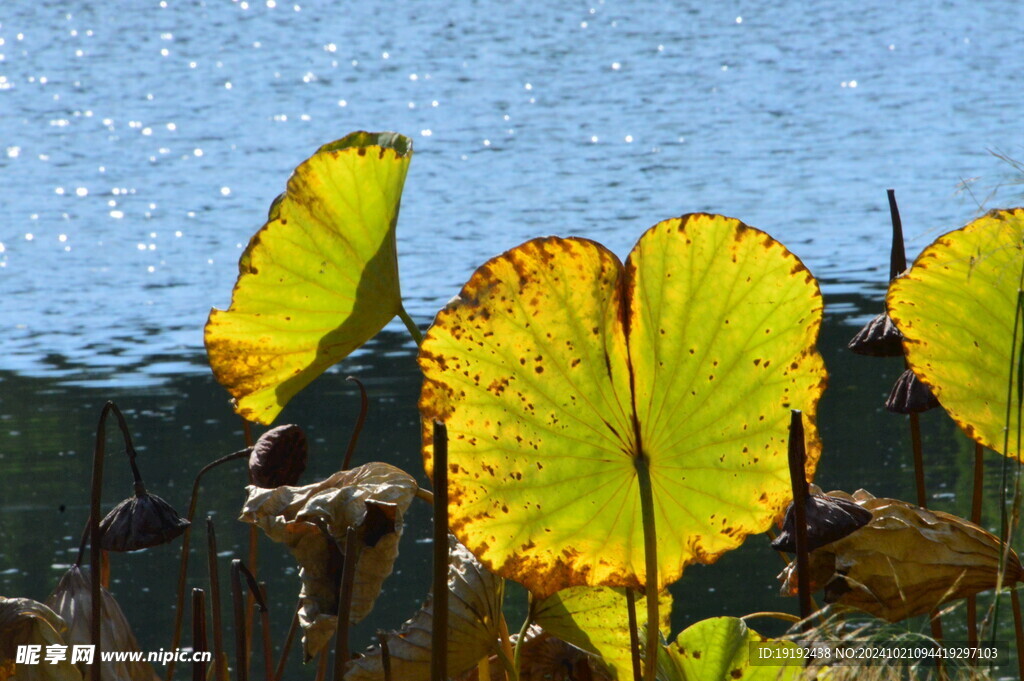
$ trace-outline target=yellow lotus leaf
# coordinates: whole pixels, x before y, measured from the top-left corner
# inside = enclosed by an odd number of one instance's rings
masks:
[[[82,675],[76,666],[70,662],[71,652],[61,634],[68,629],[65,621],[46,605],[27,598],[0,598],[0,681],[82,681]],[[38,646],[39,663],[34,664],[16,664],[18,646]],[[52,664],[45,659],[47,646],[62,646],[67,652],[65,658]]]
[[[796,644],[789,641],[768,639],[747,626],[743,620],[732,617],[716,617],[695,623],[679,634],[676,640],[661,650],[658,659],[659,679],[666,681],[789,681],[801,678],[802,667],[798,665],[759,664],[750,656],[751,644],[769,642],[774,647],[797,648]]]
[[[470,552],[449,534],[448,603],[448,675],[454,677],[474,667],[483,658],[491,654],[497,646],[502,597],[502,580],[484,569]],[[429,681],[431,672],[431,649],[433,614],[432,598],[428,598],[423,607],[397,631],[389,632],[387,638],[390,660],[391,678],[406,681]],[[346,668],[344,681],[384,681],[381,647],[377,645],[367,650],[363,656],[350,662]]]
[[[930,388],[938,400],[968,436],[987,447],[1019,459],[1020,404],[1008,387],[1016,384],[1017,362],[1024,338],[1024,326],[1017,320],[1018,292],[1024,282],[1024,209],[995,210],[963,227],[940,237],[923,251],[907,274],[892,282],[887,297],[888,312],[902,334],[908,362],[918,378]]]
[[[362,539],[354,579],[350,622],[359,622],[370,612],[386,578],[391,574],[404,524],[403,517],[418,489],[415,479],[389,464],[373,462],[334,474],[322,481],[301,487],[283,486],[271,489],[249,486],[249,496],[242,509],[241,520],[258,526],[273,540],[285,544],[299,563],[301,580],[299,620],[304,632],[303,645],[307,660],[322,650],[334,634],[337,624],[338,587],[342,563],[317,523],[323,524],[335,542],[344,547],[348,527],[358,528]]]
[[[657,553],[658,590],[678,579],[687,564],[712,561],[741,544],[747,535],[765,531],[791,501],[786,449],[791,408],[804,410],[807,426],[807,475],[812,477],[820,451],[814,420],[826,373],[815,346],[823,309],[816,281],[797,258],[766,234],[724,216],[696,214],[658,223],[641,237],[624,264],[600,244],[580,238],[532,240],[485,263],[433,322],[418,357],[425,376],[421,397],[425,467],[432,470],[432,421],[441,419],[448,427],[451,531],[490,569],[523,583],[540,598],[575,585],[641,587],[647,583],[638,470],[649,470]]]
[[[625,681],[632,678],[631,644],[626,590],[622,588],[600,587],[572,587],[560,591],[537,603],[534,610],[534,622],[547,633],[596,656],[608,666],[614,677]],[[670,633],[672,598],[667,589],[661,593],[661,604],[659,608],[660,628],[664,637]],[[642,627],[644,603],[642,595],[637,595],[638,619]],[[638,640],[643,641],[642,632],[637,631]]]
[[[1003,545],[997,537],[974,524],[948,513],[923,509],[895,499],[876,498],[861,490],[852,496],[830,491],[831,496],[844,496],[872,512],[872,521],[844,538],[809,553],[813,588],[825,587],[825,602],[848,605],[893,622],[932,611],[942,604],[996,587]],[[1018,555],[1010,550],[1003,583],[1011,586],[1023,577]],[[784,594],[795,595],[797,591],[795,563],[791,563],[780,575]]]
[[[212,309],[205,330],[205,343],[214,375],[236,400],[236,411],[246,419],[268,425],[292,397],[324,371],[370,339],[401,310],[395,238],[400,199],[412,151],[411,140],[395,133],[356,132],[320,148],[312,157],[297,167],[284,192],[272,205],[267,223],[252,237],[239,262],[239,274],[228,311]]]
[[[47,600],[47,605],[60,615],[69,626],[63,638],[68,645],[87,645],[92,643],[91,629],[92,605],[90,572],[86,569],[74,566],[63,575],[54,591]],[[139,652],[140,648],[129,623],[114,596],[106,588],[101,588],[101,606],[100,637],[102,651]],[[110,661],[100,662],[102,678],[112,681],[157,681],[158,677],[152,665],[143,661]],[[88,677],[89,667],[83,664],[80,669],[84,677]]]

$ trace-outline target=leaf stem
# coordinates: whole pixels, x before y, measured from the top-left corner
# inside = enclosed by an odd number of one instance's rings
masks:
[[[362,382],[354,376],[348,376],[345,380],[353,382],[358,386],[360,393],[360,412],[358,417],[346,451],[343,463],[342,470],[348,470],[351,464],[351,459],[357,444],[361,432],[365,423],[368,411],[368,398],[366,390]]]
[[[431,643],[431,662],[430,673],[431,681],[445,681],[447,677],[448,629],[448,573],[449,569],[448,516],[448,459],[448,439],[446,425],[436,420],[433,424],[433,471],[434,501],[433,591],[433,613]]]
[[[659,640],[659,610],[657,541],[649,458],[641,451],[634,459],[640,497],[645,556],[645,589],[647,605],[647,624],[644,669],[644,681],[654,681]]]
[[[423,334],[404,308],[404,305],[400,305],[398,315],[402,320],[413,339],[417,345],[421,345],[423,341]]]
[[[793,497],[793,510],[798,591],[800,615],[805,631],[811,626],[808,620],[812,613],[810,595],[808,538],[807,531],[806,504],[809,492],[806,477],[806,458],[802,414],[800,410],[792,409],[789,428],[788,461]]]
[[[208,471],[224,463],[251,455],[251,447],[243,449],[218,459],[204,466],[198,473],[194,479],[188,511],[186,518],[190,524],[184,531],[181,552],[177,587],[175,616],[170,650],[176,650],[179,644],[183,619],[185,586],[186,582],[189,559],[191,526],[197,505],[201,479]],[[168,665],[165,679],[169,681],[173,678],[175,663],[172,659]]]
[[[627,607],[627,612],[630,640],[630,649],[633,674],[633,681],[642,681],[642,672],[639,653],[639,643],[637,619],[635,593],[633,589],[626,587]]]
[[[514,670],[517,678],[519,677],[521,670],[521,661],[522,649],[526,635],[534,618],[534,608],[535,602],[532,592],[528,592],[528,611],[519,632],[514,650],[513,661]]]

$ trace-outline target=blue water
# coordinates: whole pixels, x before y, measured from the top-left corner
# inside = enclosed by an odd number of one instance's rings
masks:
[[[426,321],[488,257],[538,234],[586,234],[624,254],[641,231],[660,219],[697,210],[722,212],[769,231],[803,258],[831,292],[863,289],[880,281],[879,238],[886,233],[885,188],[897,188],[913,254],[939,233],[963,224],[985,205],[1018,199],[1010,189],[985,202],[990,192],[1013,175],[989,150],[1021,156],[1019,119],[1024,70],[1018,55],[1021,6],[1017,2],[860,3],[856,10],[832,3],[581,3],[474,3],[188,2],[168,0],[142,3],[5,3],[0,9],[0,207],[0,289],[5,350],[0,368],[87,385],[153,384],[177,372],[203,370],[200,329],[210,306],[227,306],[237,256],[294,167],[320,145],[355,129],[395,129],[415,139],[416,154],[405,193],[399,240],[404,291],[412,314]]]
[[[822,283],[828,307],[822,348],[832,376],[819,421],[826,448],[820,471],[822,484],[914,499],[905,423],[879,409],[900,363],[852,358],[841,348],[858,324],[879,311],[888,265],[886,188],[896,188],[911,256],[941,233],[970,221],[981,209],[1023,202],[1017,175],[991,151],[1024,159],[1020,130],[1024,85],[1019,29],[1024,12],[1019,2],[703,3],[538,2],[386,3],[183,1],[41,3],[8,0],[0,4],[0,451],[0,594],[44,598],[74,555],[87,506],[83,491],[96,416],[104,400],[114,398],[129,412],[149,486],[183,510],[192,475],[203,463],[240,447],[241,432],[205,362],[201,330],[210,306],[227,306],[239,254],[294,167],[321,145],[356,129],[400,131],[416,143],[397,234],[406,308],[424,324],[484,260],[534,235],[587,235],[624,255],[644,229],[662,219],[693,211],[721,212],[768,231],[801,257]],[[397,323],[337,372],[315,382],[281,417],[308,427],[315,447],[308,481],[337,469],[357,401],[343,375],[364,377],[373,407],[357,460],[395,460],[418,476],[415,350]],[[699,617],[796,607],[775,596],[779,562],[757,537],[715,566],[691,568],[676,589],[675,630]],[[114,587],[134,623],[146,650],[168,645],[169,595],[153,576],[173,574],[176,549],[149,551],[114,565]],[[938,506],[964,515],[969,504],[970,447],[941,413],[924,420],[930,496]],[[427,587],[425,555],[406,547],[387,590],[399,602],[355,634],[360,641],[410,615]],[[225,555],[244,556],[245,530],[232,520],[241,503],[243,475],[216,477],[199,511],[217,516]],[[294,604],[294,565],[278,548],[261,550],[277,608]],[[988,461],[986,524],[997,524],[998,459]],[[129,492],[122,463],[108,463],[107,506]],[[429,517],[420,515],[405,546],[429,536]]]

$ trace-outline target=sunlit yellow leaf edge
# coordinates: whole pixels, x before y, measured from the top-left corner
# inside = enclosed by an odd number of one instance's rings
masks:
[[[235,399],[237,413],[249,420],[269,425],[287,402],[321,373],[373,337],[401,308],[395,240],[395,231],[402,190],[412,152],[411,140],[395,133],[370,133],[359,131],[324,146],[297,168],[288,182],[286,192],[272,202],[267,221],[252,238],[239,260],[239,273],[228,310],[212,309],[204,330],[204,340],[213,374]]]
[[[675,640],[659,651],[658,660],[658,678],[667,681],[689,681],[693,679],[704,681],[789,681],[801,678],[804,669],[800,664],[780,665],[754,665],[750,657],[751,644],[766,643],[768,649],[785,654],[786,649],[794,649],[798,646],[790,641],[770,639],[749,628],[743,620],[733,617],[716,617],[699,621],[680,633]]]
[[[541,253],[540,260],[547,260],[562,251],[582,253],[600,265],[602,275],[619,281],[614,291],[603,293],[610,307],[621,294],[621,277],[625,270],[618,259],[600,244],[586,239],[549,237],[530,241],[490,260],[478,269],[457,298],[440,312],[421,350],[420,363],[426,377],[420,402],[423,419],[424,464],[429,475],[432,469],[431,422],[435,419],[449,421],[449,435],[454,438],[449,448],[452,527],[457,536],[472,549],[483,563],[503,576],[523,583],[538,595],[547,595],[567,586],[578,584],[639,587],[642,582],[643,560],[640,552],[624,567],[606,567],[601,574],[578,569],[573,563],[577,553],[570,541],[559,549],[563,557],[537,574],[541,564],[530,554],[532,539],[507,559],[491,556],[486,540],[481,543],[466,530],[466,519],[460,516],[460,506],[468,471],[460,461],[459,424],[450,421],[465,393],[444,384],[458,367],[449,366],[451,357],[440,350],[438,335],[446,326],[458,326],[460,313],[473,318],[467,307],[478,304],[478,298],[487,296],[500,277],[494,272],[522,270],[528,253]],[[822,303],[817,284],[798,258],[764,233],[730,218],[696,214],[660,223],[646,232],[638,244],[658,229],[670,229],[693,221],[720,222],[722,229],[771,246],[788,276],[805,283],[806,312],[802,317],[804,338],[795,354],[800,356],[806,376],[807,399],[791,406],[802,408],[806,416],[808,457],[807,476],[811,479],[822,449],[815,425],[817,404],[826,382],[824,366],[816,347],[821,321]],[[773,415],[783,431],[774,437],[782,462],[773,469],[772,478],[775,491],[771,497],[761,494],[765,512],[741,531],[735,531],[711,551],[693,551],[681,559],[660,555],[659,584],[665,585],[678,579],[685,565],[694,562],[713,562],[723,553],[739,545],[747,534],[764,531],[778,518],[790,500],[785,460],[784,430],[789,418],[788,408]],[[600,396],[611,412],[624,405],[631,411],[627,374],[625,395]],[[633,504],[634,523],[630,541],[635,550],[642,546],[638,502]],[[628,476],[635,496],[634,470],[629,458],[619,471]],[[593,283],[576,278],[568,289],[586,289]],[[606,320],[611,328],[622,323],[621,315],[608,313]],[[603,334],[612,345],[619,330],[610,328]],[[659,546],[661,541],[671,524],[659,522]],[[614,263],[614,277],[604,271],[608,263]],[[611,383],[621,385],[623,379],[612,374]],[[497,509],[503,504],[495,497],[492,501]]]
[[[1006,423],[1007,388],[1018,290],[1024,270],[1024,208],[993,210],[961,228],[943,235],[923,250],[908,273],[892,282],[886,300],[890,316],[904,337],[904,348],[909,365],[921,381],[929,386],[941,404],[968,437],[995,451],[1004,452],[1006,426],[1010,435],[1008,456],[1021,457],[1016,447],[1017,409],[1010,409],[1010,423]]]
[[[621,680],[632,679],[628,603],[625,589],[608,587],[586,587],[578,586],[562,590],[536,603],[533,612],[533,621],[546,632],[598,657]],[[669,637],[671,626],[672,596],[667,588],[659,594],[659,629],[664,637]],[[638,616],[638,627],[643,630],[643,596],[637,592],[635,599]],[[638,632],[638,640],[643,640],[643,634]]]

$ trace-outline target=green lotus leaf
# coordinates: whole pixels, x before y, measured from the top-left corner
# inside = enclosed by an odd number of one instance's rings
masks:
[[[574,585],[641,587],[647,583],[637,464],[645,461],[650,473],[658,553],[658,590],[679,578],[690,562],[712,562],[752,533],[764,532],[791,500],[786,448],[790,409],[802,409],[807,418],[808,476],[812,476],[821,450],[813,420],[826,373],[815,346],[823,308],[817,283],[798,259],[764,233],[724,216],[696,214],[659,223],[642,236],[624,265],[602,245],[588,240],[551,238],[530,241],[484,264],[436,319],[421,348],[419,361],[425,376],[420,403],[426,469],[432,471],[431,425],[436,418],[448,426],[450,519],[452,531],[492,570],[523,583],[540,598]]]
[[[632,679],[631,645],[626,590],[622,588],[598,587],[570,587],[544,599],[535,605],[533,621],[546,632],[587,652],[597,656],[623,681]],[[665,637],[669,635],[672,600],[671,594],[666,590],[660,594],[659,627]],[[643,599],[639,595],[637,599],[641,622],[643,615]],[[638,631],[639,640],[644,639]]]
[[[918,378],[930,387],[939,401],[968,436],[985,446],[1013,457],[1021,457],[1016,435],[1021,423],[1016,402],[1008,411],[1008,386],[1015,383],[1016,362],[1024,334],[1018,325],[1014,346],[1014,331],[1019,291],[1024,275],[1024,209],[993,211],[960,229],[940,237],[922,252],[908,273],[891,284],[887,299],[889,314],[903,335],[908,362]],[[1007,447],[1005,433],[1011,433]]]
[[[742,619],[731,617],[718,617],[700,621],[681,632],[675,641],[660,651],[658,661],[658,678],[664,681],[688,681],[694,679],[705,681],[786,681],[800,678],[803,669],[802,665],[753,665],[750,656],[750,644],[770,641],[767,638],[748,628]],[[771,649],[796,648],[796,644],[789,641],[771,640]]]
[[[239,261],[239,274],[228,310],[212,310],[205,328],[205,343],[213,373],[236,400],[236,411],[247,419],[268,425],[293,396],[328,368],[370,339],[401,310],[395,238],[401,193],[412,152],[411,140],[395,133],[356,133],[324,146],[294,171],[285,193],[272,204],[267,222],[252,238]]]

